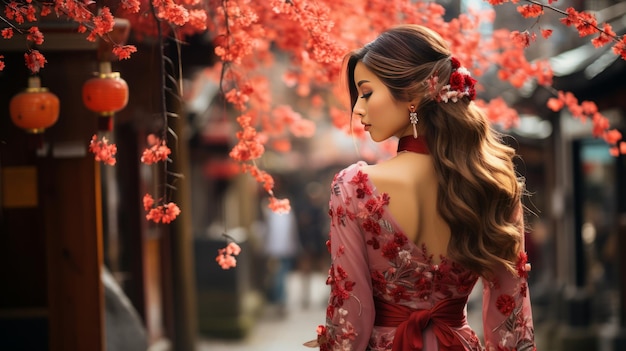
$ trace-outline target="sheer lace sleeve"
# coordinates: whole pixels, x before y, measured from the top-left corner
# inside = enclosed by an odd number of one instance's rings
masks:
[[[372,287],[367,257],[366,244],[358,226],[356,217],[358,202],[362,196],[362,192],[369,190],[363,188],[363,182],[355,184],[354,179],[364,174],[357,172],[338,173],[333,182],[331,196],[329,204],[330,223],[329,246],[332,261],[327,282],[331,289],[327,310],[326,325],[318,326],[318,342],[321,350],[366,350],[374,322],[374,311]]]
[[[527,282],[528,273],[526,269],[527,254],[523,251],[519,253],[517,264],[517,274],[513,274],[504,267],[499,268],[492,280],[483,279],[484,292],[483,299],[483,318],[485,343],[487,351],[531,351],[536,350],[534,339],[534,332],[530,299]],[[520,230],[523,236],[524,225],[521,218]]]

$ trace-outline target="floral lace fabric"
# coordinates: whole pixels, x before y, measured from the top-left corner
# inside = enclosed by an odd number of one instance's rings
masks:
[[[326,324],[318,327],[318,343],[321,350],[369,350],[376,351],[391,350],[396,327],[375,326],[375,298],[389,303],[403,305],[415,310],[430,309],[442,300],[469,296],[479,277],[458,264],[444,257],[434,258],[425,247],[419,247],[407,238],[387,211],[390,199],[388,195],[377,193],[367,174],[361,171],[364,162],[359,162],[337,173],[332,183],[329,214],[331,218],[330,237],[328,244],[332,259],[327,282],[331,289],[326,316]],[[535,350],[531,309],[526,280],[527,274],[524,268],[526,257],[524,253],[520,253],[517,276],[503,269],[490,281],[484,280],[483,317],[484,344],[465,320],[460,326],[449,327],[456,339],[460,349],[467,350],[510,351],[530,351]],[[423,351],[440,350],[431,324],[422,331]]]

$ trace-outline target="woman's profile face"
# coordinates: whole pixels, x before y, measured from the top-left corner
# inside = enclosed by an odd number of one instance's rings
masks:
[[[362,62],[358,62],[355,67],[354,74],[354,80],[358,94],[353,110],[354,117],[360,119],[366,130],[374,141],[379,142],[387,139],[392,136],[400,137],[412,133],[409,120],[409,102],[399,102],[394,99],[389,90],[378,77],[365,66]]]

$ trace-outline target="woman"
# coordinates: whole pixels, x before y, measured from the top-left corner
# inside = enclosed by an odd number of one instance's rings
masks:
[[[441,37],[429,29],[415,25],[404,25],[390,30],[346,58],[346,69],[353,111],[376,143],[392,137],[399,138],[397,156],[372,166],[360,161],[339,172],[333,180],[330,202],[331,224],[329,246],[332,262],[327,283],[331,287],[326,324],[318,327],[318,339],[307,344],[325,350],[520,350],[535,350],[523,238],[522,184],[517,177],[513,163],[515,151],[501,142],[500,137],[472,101],[475,97],[474,80],[452,55]],[[467,297],[480,277],[484,286],[483,311],[484,343],[466,322]]]

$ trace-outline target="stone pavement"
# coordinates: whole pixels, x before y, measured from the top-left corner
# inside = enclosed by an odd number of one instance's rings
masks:
[[[315,350],[301,345],[305,342],[315,338],[317,325],[324,323],[326,303],[329,291],[325,284],[326,275],[318,274],[313,275],[310,286],[311,292],[310,308],[303,308],[301,299],[302,293],[302,275],[293,272],[288,278],[288,306],[286,315],[281,317],[277,311],[269,307],[248,336],[242,340],[223,340],[208,338],[200,338],[196,351],[282,351]]]

